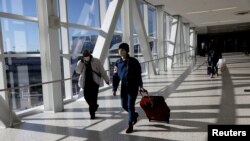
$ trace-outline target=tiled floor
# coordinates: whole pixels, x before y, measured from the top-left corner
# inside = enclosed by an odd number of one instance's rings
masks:
[[[119,96],[113,97],[111,90],[99,93],[99,103],[100,107],[97,113],[98,118],[94,120],[90,120],[86,103],[81,99],[75,102],[65,105],[65,112],[58,113],[54,114],[50,113],[43,113],[23,118],[23,122],[19,127],[4,129],[0,129],[0,140],[13,141],[64,141],[68,140],[77,141],[125,141],[129,140],[134,141],[164,141],[168,140],[173,141],[203,141],[207,140],[207,124],[250,124],[250,92],[244,92],[244,89],[250,89],[250,57],[239,53],[224,54],[228,68],[221,74],[217,77],[212,79],[206,75],[206,64],[203,64],[206,58],[198,58],[196,65],[188,67],[189,64],[174,68],[172,71],[162,72],[158,75],[144,80],[144,87],[149,90],[151,95],[163,95],[171,110],[170,124],[155,121],[149,122],[139,105],[140,95],[137,100],[136,108],[140,115],[138,123],[134,127],[134,132],[130,134],[124,133],[127,126],[127,113],[121,109]]]

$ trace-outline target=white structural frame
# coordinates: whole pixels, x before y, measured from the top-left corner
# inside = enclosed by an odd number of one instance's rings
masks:
[[[189,37],[190,31],[190,24],[189,23],[185,23],[184,26],[184,36],[185,34],[184,38],[185,52],[188,52],[186,53],[185,54],[185,62],[187,63],[189,60],[190,55],[189,46],[190,42],[189,44],[190,40],[190,35]]]
[[[101,63],[104,64],[105,60],[106,60],[109,48],[110,43],[112,39],[112,36],[115,30],[116,24],[118,20],[122,5],[124,0],[112,0],[109,5],[101,26],[101,30],[96,42],[93,53],[93,56],[100,59]]]
[[[59,25],[51,25],[51,21],[49,21],[49,17],[52,16],[57,16],[56,1],[46,0],[37,0],[37,8],[39,28],[39,32],[41,51],[41,62],[42,78],[42,82],[47,82],[55,80],[61,80],[61,68],[60,64],[59,33]],[[46,84],[48,85],[43,85],[43,90],[44,110],[47,111],[55,112],[59,112],[63,111],[63,105],[62,90],[61,92],[62,87],[61,82],[56,82],[58,83]]]
[[[6,71],[5,59],[3,45],[2,31],[1,20],[0,22],[0,89],[6,89],[7,87],[7,82],[6,73],[5,69]],[[9,105],[8,92],[6,91],[2,91],[1,93],[0,91],[0,96],[5,100],[7,105]]]
[[[69,35],[68,26],[69,26],[67,14],[67,5],[66,0],[61,0],[59,4],[60,9],[60,13],[61,29],[61,42],[62,52],[63,64],[64,78],[70,78],[72,77],[71,68],[71,56],[69,39]],[[64,82],[65,88],[65,99],[72,99],[73,97],[72,84],[72,80],[67,80]]]
[[[156,73],[155,64],[150,60],[153,60],[151,50],[150,52],[150,48],[147,34],[145,26],[143,22],[141,12],[140,14],[139,1],[137,0],[131,0],[133,1],[129,1],[132,3],[133,19],[134,26],[137,34],[138,34],[141,50],[145,61],[149,61],[148,64],[149,65],[148,69],[148,75],[156,75]],[[148,18],[144,17],[144,21]],[[144,11],[145,13],[145,9],[144,7]]]
[[[178,17],[174,16],[176,17],[173,17],[171,25],[170,38],[168,42],[168,46],[167,55],[168,53],[167,62],[167,67],[168,69],[172,69],[174,63],[175,55],[174,57],[176,45],[177,39],[177,35],[178,23],[178,19],[179,21]],[[175,20],[176,18],[176,22]]]
[[[180,16],[176,16],[178,19],[177,26],[176,37],[175,48],[174,55],[174,59],[173,63],[176,65],[180,65],[181,63],[181,54],[180,54],[182,50],[181,49],[183,48],[181,48],[183,45],[183,31],[182,22],[182,18]]]
[[[168,53],[168,58],[167,65],[173,66],[175,54],[187,51],[186,45],[188,45],[190,50],[192,49],[191,56],[195,56],[195,50],[197,42],[197,39],[195,31],[190,32],[190,38],[187,31],[184,30],[182,20],[172,23],[176,25],[176,29],[170,32],[175,32],[173,39],[168,38],[168,34],[164,35],[163,31],[168,31],[167,24],[163,26],[164,20],[164,12],[162,6],[157,6],[157,38],[152,37],[148,37],[148,3],[144,4],[144,19],[142,19],[142,15],[140,11],[140,0],[112,0],[109,5],[107,12],[106,13],[105,0],[99,0],[100,4],[100,8],[101,28],[72,23],[68,23],[67,10],[67,5],[66,0],[55,1],[49,0],[36,0],[37,4],[38,17],[32,17],[0,12],[0,17],[11,19],[39,23],[40,50],[41,48],[40,54],[4,54],[3,49],[2,32],[1,22],[0,26],[0,89],[7,89],[5,61],[6,57],[41,57],[42,82],[45,82],[62,79],[61,74],[60,57],[64,58],[63,59],[64,79],[72,77],[71,66],[71,56],[80,56],[83,54],[72,54],[70,50],[69,28],[73,28],[96,31],[100,33],[98,37],[93,55],[101,60],[104,65],[106,70],[109,70],[109,66],[107,56],[110,43],[114,33],[123,35],[123,41],[129,43],[130,47],[130,55],[134,57],[133,26],[135,26],[137,37],[139,40],[143,56],[145,61],[150,61],[148,71],[148,75],[156,74],[155,64],[151,61],[153,58],[149,44],[149,40],[152,39],[156,41],[159,58],[165,57],[164,51]],[[44,102],[45,111],[59,112],[63,110],[62,91],[61,92],[62,86],[60,82],[58,82],[51,84],[47,84],[43,86]],[[73,99],[72,83],[71,79],[64,82],[65,86],[65,95],[66,99]],[[121,9],[122,11],[122,33],[119,31],[115,31],[116,24],[118,20]],[[60,20],[59,25],[51,25],[51,23],[55,22],[59,16],[57,13],[58,7],[57,2],[59,2],[60,12]],[[3,92],[0,92],[1,97],[7,102],[9,102],[7,93],[7,91]],[[164,66],[166,63],[160,61],[158,66],[160,66],[160,70],[164,70]],[[165,49],[166,47],[173,46],[172,50]],[[60,54],[59,48],[61,44],[62,50],[62,54]],[[179,64],[181,61],[181,55],[179,55]],[[4,110],[0,109],[0,116],[2,111],[7,112]],[[58,33],[60,29],[61,35]],[[164,42],[168,40],[166,45]],[[191,46],[191,40],[193,44]]]
[[[165,48],[164,43],[165,45],[164,38],[164,13],[163,8],[165,7],[161,6],[157,6],[157,40],[158,54],[159,58],[164,58],[165,56]],[[165,65],[165,59],[160,59],[158,63],[159,63],[158,66],[159,71],[164,71]]]
[[[123,42],[125,42],[129,44],[130,56],[134,57],[134,49],[133,32],[133,19],[132,6],[130,1],[126,0],[123,5],[122,10],[123,12],[121,13],[123,18],[122,17],[123,21],[122,20],[123,25],[127,25],[126,26],[122,26],[123,36]]]
[[[190,30],[189,37],[190,35],[189,49],[191,51],[190,54],[191,57],[194,57],[196,53],[197,49],[197,35],[194,29],[195,28],[190,28]]]
[[[106,7],[105,0],[99,0],[100,4],[100,18],[101,26],[104,22],[104,20],[106,12]],[[104,69],[107,70],[106,72],[108,76],[109,76],[111,69],[110,71],[110,67],[109,63],[110,64],[108,56],[109,56],[109,50],[108,53],[103,65]],[[108,87],[108,85],[106,83],[103,83],[103,87]],[[98,31],[102,30],[100,28],[99,27]],[[120,34],[121,33],[117,33],[115,34]],[[117,21],[119,19],[118,17]],[[115,33],[115,31],[113,32]],[[104,82],[104,80],[102,81]]]

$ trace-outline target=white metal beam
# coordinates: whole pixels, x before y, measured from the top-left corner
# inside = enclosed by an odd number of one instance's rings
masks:
[[[181,56],[179,53],[181,53],[182,39],[182,33],[183,35],[182,31],[183,27],[182,29],[181,18],[180,16],[175,16],[178,18],[177,27],[176,35],[175,48],[173,64],[175,64],[180,65],[181,59],[180,55]]]
[[[173,66],[174,58],[175,49],[176,45],[177,33],[178,23],[177,25],[178,19],[178,17],[174,18],[170,21],[172,21],[171,28],[170,40],[168,42],[168,51],[167,49],[168,57],[167,62],[167,66],[170,70]]]
[[[42,82],[46,82],[56,80],[60,80],[61,78],[60,54],[59,45],[59,31],[57,26],[60,26],[58,25],[53,25],[54,21],[56,23],[55,19],[57,15],[56,14],[56,7],[55,2],[57,1],[45,0],[37,0],[37,9],[39,25],[39,29],[41,53],[41,64],[42,78]],[[56,83],[44,85],[43,86],[44,110],[46,111],[59,112],[63,110],[63,101],[61,89],[61,83],[59,82],[57,83]],[[52,20],[50,16],[54,16]],[[49,22],[49,18],[53,21]]]
[[[68,22],[67,13],[66,0],[61,0],[59,4],[60,4],[60,21],[66,23],[66,24],[61,25],[61,40],[62,54],[70,54],[70,48],[68,30]],[[68,78],[72,77],[71,68],[71,55],[63,55],[63,63],[64,77],[65,79]],[[72,81],[70,80],[66,80],[65,82],[64,80],[65,90],[65,99],[72,99],[73,97],[72,85]]]
[[[185,52],[185,43],[184,38],[185,34],[184,25],[182,19],[182,17],[180,17],[179,21],[180,27],[179,31],[180,37],[180,52],[178,52],[182,54],[179,55],[180,59],[180,62],[179,60],[180,64],[183,64],[184,59],[183,58],[185,54],[185,53],[182,52]]]
[[[165,54],[164,56],[165,52],[163,51],[165,51],[164,46],[164,24],[163,26],[164,22],[164,15],[163,6],[158,6],[156,7],[157,9],[157,42],[158,54],[159,58],[164,58]],[[165,59],[160,59],[159,62],[158,67],[159,65],[159,71],[164,71],[164,65]]]
[[[134,26],[139,38],[141,50],[145,61],[151,61],[148,65],[149,65],[149,71],[148,75],[156,75],[156,71],[154,63],[151,60],[153,60],[150,48],[148,39],[146,30],[142,17],[141,12],[140,14],[139,1],[137,0],[131,0],[130,2],[132,3],[133,19]],[[146,18],[145,16],[144,18]]]
[[[104,20],[106,12],[106,0],[100,0],[100,16],[101,26],[104,22]],[[108,56],[109,58],[109,52],[108,50],[107,56],[105,60],[103,65],[105,70],[110,70],[110,65],[109,60]],[[103,83],[104,87],[108,87],[109,86],[105,83]],[[106,72],[109,77],[110,75],[110,71],[108,71]],[[99,33],[99,30],[98,31]]]
[[[104,64],[105,60],[107,57],[107,55],[111,40],[118,20],[122,5],[124,0],[112,0],[109,5],[104,19],[102,24],[100,33],[98,36],[96,44],[93,52],[93,56],[100,59],[101,63]]]
[[[184,37],[185,41],[185,52],[187,52],[185,56],[185,62],[188,62],[189,60],[190,52],[189,51],[190,37],[189,35],[190,31],[190,25],[191,24],[187,23],[185,25],[185,34],[184,32],[185,38]]]
[[[6,71],[4,53],[3,41],[2,38],[3,40],[2,32],[3,34],[2,30],[1,21],[0,22],[0,89],[6,89],[7,87],[6,83],[7,85]],[[1,93],[0,91],[0,95],[7,103],[8,105],[8,93],[6,91],[2,91]]]
[[[132,6],[130,1],[129,0],[125,0],[122,9],[123,12],[122,13],[123,20],[122,23],[123,24],[122,28],[123,32],[123,42],[125,42],[129,44],[130,56],[134,57],[134,50],[133,33],[133,21]]]

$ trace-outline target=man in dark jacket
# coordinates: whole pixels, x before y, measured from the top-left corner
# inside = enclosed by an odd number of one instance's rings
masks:
[[[130,133],[133,132],[133,126],[137,121],[138,116],[139,116],[137,112],[135,112],[135,102],[138,94],[138,90],[142,91],[146,91],[143,87],[141,72],[141,67],[137,59],[134,58],[129,56],[128,51],[129,53],[129,45],[126,43],[121,43],[119,47],[119,54],[121,58],[117,60],[114,68],[113,81],[113,95],[116,96],[117,87],[118,87],[120,80],[121,82],[121,102],[123,109],[125,109],[128,113],[129,122],[129,126],[126,131],[126,133]]]

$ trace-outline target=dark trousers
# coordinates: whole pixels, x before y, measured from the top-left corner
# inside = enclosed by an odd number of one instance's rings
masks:
[[[218,73],[218,69],[217,62],[218,64],[218,59],[213,61],[212,60],[211,68],[212,66],[211,70],[212,68],[212,73],[213,75]]]
[[[97,100],[99,89],[99,85],[93,83],[93,84],[90,85],[92,86],[85,86],[84,91],[84,97],[89,106],[89,111],[90,115],[94,115],[98,107]]]
[[[123,84],[121,86],[121,104],[124,110],[126,110],[128,112],[129,124],[130,124],[134,121],[135,117],[135,103],[138,93],[138,89],[134,88],[135,89],[132,89],[127,86]]]

